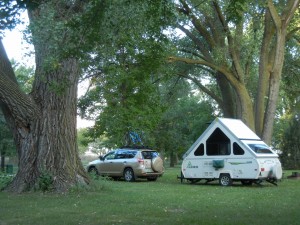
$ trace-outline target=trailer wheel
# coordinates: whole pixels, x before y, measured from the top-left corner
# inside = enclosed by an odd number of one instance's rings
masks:
[[[231,186],[232,184],[232,180],[229,174],[220,174],[219,180],[219,184],[222,186]]]

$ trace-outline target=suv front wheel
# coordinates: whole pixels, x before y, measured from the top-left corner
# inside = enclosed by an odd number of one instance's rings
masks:
[[[124,171],[124,177],[125,181],[130,182],[134,181],[135,179],[133,170],[130,168],[126,168]]]

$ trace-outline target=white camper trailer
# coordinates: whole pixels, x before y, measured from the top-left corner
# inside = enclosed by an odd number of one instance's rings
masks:
[[[231,185],[233,181],[241,181],[242,184],[249,185],[254,182],[259,184],[263,179],[276,185],[277,180],[281,179],[282,175],[282,168],[277,154],[240,120],[221,118],[216,118],[183,156],[183,161],[181,171],[181,180],[186,179],[192,182],[197,182],[203,179],[207,181],[219,180],[220,185],[225,186]]]

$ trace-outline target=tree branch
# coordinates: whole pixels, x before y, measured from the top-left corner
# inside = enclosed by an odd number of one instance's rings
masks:
[[[222,104],[222,99],[213,92],[211,91],[203,85],[202,84],[199,80],[194,77],[192,77],[186,74],[182,73],[178,73],[179,76],[191,80],[194,84],[198,86],[200,90],[201,90],[212,98],[218,103],[216,104],[222,105],[223,103]]]
[[[6,54],[4,47],[0,39],[0,102],[4,104],[8,109],[10,113],[10,116],[14,118],[16,124],[22,125],[27,127],[30,122],[39,115],[39,111],[33,100],[27,95],[23,92],[21,90],[19,87],[16,79],[11,65]]]
[[[228,77],[230,73],[227,69],[227,68],[215,65],[215,64],[208,62],[204,60],[200,60],[185,58],[172,56],[168,58],[169,63],[170,62],[182,62],[188,64],[195,64],[207,66],[217,71],[219,71],[225,75],[226,75],[226,78],[228,74]]]
[[[226,21],[219,5],[217,1],[214,0],[213,3],[214,7],[224,29],[225,33],[227,37],[229,50],[233,63],[237,77],[240,81],[244,82],[244,72],[240,64],[240,61],[237,55],[237,53],[235,49],[235,46],[234,41],[229,29],[228,25]]]
[[[199,39],[193,34],[188,30],[182,26],[180,25],[178,25],[179,29],[183,31],[196,45],[199,50],[200,50],[204,57],[202,58],[204,58],[208,61],[213,61],[209,53],[208,49],[206,49]]]
[[[300,0],[289,0],[287,7],[286,7],[282,16],[283,16],[283,21],[284,19],[285,26],[289,26],[288,25],[290,22],[295,12],[299,7]]]
[[[273,21],[275,25],[276,29],[280,29],[281,27],[281,20],[280,16],[279,16],[277,11],[272,1],[273,0],[268,0],[267,5],[272,17]]]
[[[215,45],[215,42],[213,38],[212,38],[210,34],[207,30],[202,24],[196,16],[191,13],[191,10],[188,5],[184,0],[180,0],[180,1],[184,8],[179,11],[182,12],[186,15],[190,17],[194,26],[198,32],[203,36],[212,49]]]

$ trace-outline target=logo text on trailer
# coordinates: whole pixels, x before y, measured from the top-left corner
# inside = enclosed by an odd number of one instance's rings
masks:
[[[187,166],[187,168],[198,168],[198,166],[193,166],[191,162],[190,160]]]

